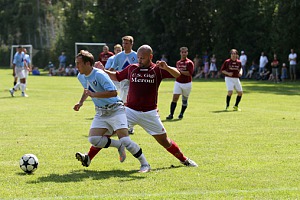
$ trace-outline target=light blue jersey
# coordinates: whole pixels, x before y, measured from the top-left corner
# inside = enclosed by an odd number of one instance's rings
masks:
[[[102,70],[95,68],[93,68],[92,72],[87,76],[84,75],[79,73],[77,77],[80,82],[84,88],[89,90],[93,92],[97,92],[112,91],[117,90],[115,86],[108,75]],[[106,98],[92,98],[93,101],[96,107],[103,107],[110,104],[113,104],[121,100],[117,95],[116,97]]]
[[[14,63],[16,67],[24,67],[24,56],[25,56],[24,52],[18,53],[20,52],[16,52],[14,56],[13,63],[13,65]]]
[[[138,63],[137,54],[135,51],[132,51],[128,54],[125,53],[125,51],[123,51],[116,55],[115,56],[114,61],[111,67],[112,68],[116,70],[116,71],[120,71],[124,69],[129,65],[131,64]]]
[[[114,54],[113,56],[109,57],[105,65],[105,69],[110,69],[112,66],[115,56]]]

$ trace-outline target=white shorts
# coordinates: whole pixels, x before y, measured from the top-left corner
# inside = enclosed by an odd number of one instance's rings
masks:
[[[24,67],[15,67],[15,77],[20,78],[18,79],[22,79],[26,78],[26,69],[25,71]]]
[[[123,129],[123,128],[127,129],[128,127],[128,125],[124,106],[119,106],[119,107],[113,110],[114,111],[109,111],[109,110],[105,113],[104,114],[103,109],[100,109],[96,108],[96,114],[93,120],[90,128],[106,128],[110,134],[119,129]]]
[[[133,127],[135,125],[140,125],[145,131],[151,135],[159,135],[167,133],[160,119],[160,117],[157,111],[158,110],[153,110],[145,112],[137,111],[134,110],[130,108],[126,107],[125,111],[126,111],[127,118],[129,127]]]
[[[242,88],[240,81],[240,79],[238,78],[225,77],[226,86],[228,91],[233,91],[234,89],[239,92],[243,91]]]
[[[119,93],[118,95],[122,100],[125,104],[127,102],[127,98],[129,87],[129,82],[126,78],[125,80],[120,81],[122,82],[114,81],[113,81],[115,85],[116,86]]]
[[[192,82],[186,83],[180,83],[176,81],[175,82],[173,92],[173,94],[180,94],[186,97],[188,97],[191,91],[192,86]]]

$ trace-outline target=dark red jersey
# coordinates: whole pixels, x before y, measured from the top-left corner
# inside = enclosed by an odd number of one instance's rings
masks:
[[[114,53],[110,52],[106,53],[102,52],[99,54],[98,61],[100,61],[105,67],[106,61],[107,63],[108,58],[114,55]]]
[[[180,71],[190,71],[188,72],[192,75],[194,71],[194,64],[190,59],[186,58],[187,59],[177,61],[176,66],[176,68]],[[176,77],[176,81],[180,83],[188,83],[192,81],[192,76],[188,76],[181,74],[177,79]]]
[[[232,72],[234,74],[231,76],[227,76],[229,77],[235,78],[239,78],[239,74],[240,70],[242,67],[240,60],[232,61],[234,60],[228,59],[226,60],[225,60],[221,68],[221,71],[225,71],[224,70],[228,72]],[[226,76],[228,75],[224,75]]]
[[[156,109],[157,107],[158,93],[158,89],[162,79],[167,78],[174,78],[170,73],[165,70],[161,69],[155,64],[151,63],[150,67],[146,68],[142,68],[137,65],[139,64],[134,64],[127,66],[124,70],[116,72],[117,81],[121,81],[125,79],[129,79],[129,89],[127,98],[127,102],[126,106],[130,108],[135,110],[144,112]]]

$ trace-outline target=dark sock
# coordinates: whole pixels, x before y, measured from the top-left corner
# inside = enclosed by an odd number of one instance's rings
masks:
[[[188,106],[182,106],[180,114],[183,115],[187,107]]]
[[[229,107],[230,101],[231,100],[231,96],[228,96],[227,94],[226,101],[226,107]]]
[[[17,82],[14,81],[14,86],[15,86]]]
[[[171,102],[170,109],[170,115],[172,115],[173,116],[175,109],[177,105],[177,102]]]
[[[235,107],[236,105],[238,108],[238,105],[242,97],[243,96],[237,96],[236,99]]]

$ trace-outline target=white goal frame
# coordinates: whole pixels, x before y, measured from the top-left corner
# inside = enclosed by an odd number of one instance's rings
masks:
[[[31,63],[32,66],[32,58],[33,60],[32,55],[33,48],[31,44],[22,45],[22,44],[20,45],[11,45],[11,52],[10,63],[10,67],[12,67],[13,58],[15,53],[14,52],[14,48],[17,48],[18,46],[22,46],[22,48],[29,48],[29,52],[28,52],[30,57]]]
[[[77,46],[80,45],[84,46],[84,45],[99,46],[103,46],[108,44],[104,43],[90,43],[80,42],[76,42],[75,45],[75,59],[77,54],[78,54],[78,50]],[[96,56],[95,54],[94,56]]]

